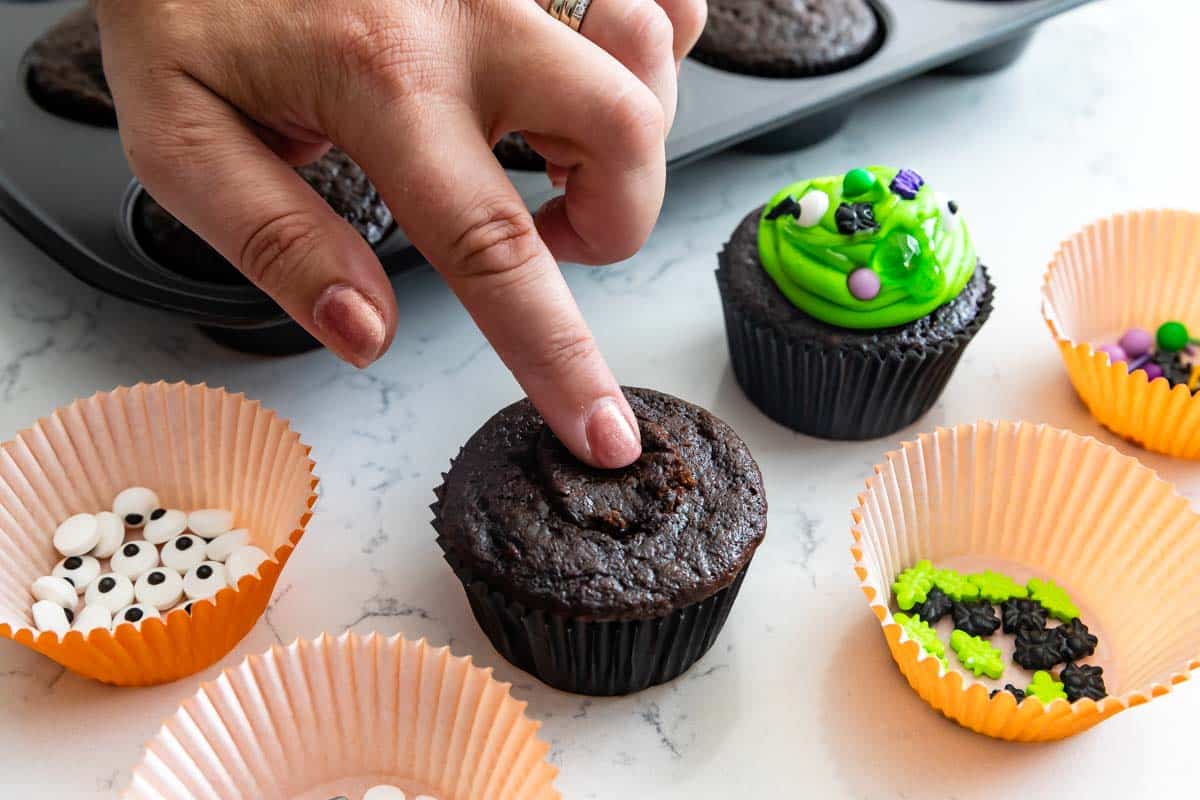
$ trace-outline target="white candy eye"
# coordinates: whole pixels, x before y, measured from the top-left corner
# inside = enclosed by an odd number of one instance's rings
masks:
[[[134,601],[134,586],[128,577],[115,573],[106,573],[99,576],[89,587],[85,596],[85,602],[86,606],[97,605],[103,607],[109,611],[114,612],[128,605]]]
[[[233,529],[233,516],[231,512],[218,509],[203,509],[191,512],[188,517],[188,529],[197,535],[210,540]]]
[[[158,610],[148,605],[136,603],[119,610],[114,616],[113,622],[114,628],[124,624],[132,624],[138,627],[147,620],[161,618]]]
[[[184,591],[188,598],[192,600],[204,599],[213,596],[228,585],[226,567],[218,562],[206,561],[189,571],[184,579]]]
[[[125,576],[131,580],[135,580],[159,564],[159,555],[157,549],[146,541],[136,540],[125,543],[113,556],[110,562],[110,569],[114,572]]]
[[[69,611],[56,603],[45,600],[39,600],[33,604],[32,609],[35,627],[41,632],[52,631],[62,636],[69,632],[71,621],[71,615]]]
[[[206,560],[206,545],[203,539],[192,534],[180,534],[163,545],[160,555],[163,564],[181,574],[185,574],[194,567]]]
[[[249,531],[245,529],[237,529],[219,536],[207,545],[206,556],[209,561],[225,562],[234,551],[249,544]]]
[[[113,511],[130,528],[140,528],[146,524],[151,513],[160,506],[157,494],[151,490],[143,487],[131,487],[120,492],[113,501]]]
[[[152,544],[159,545],[183,533],[186,529],[188,521],[188,516],[185,512],[178,510],[157,509],[152,512],[143,532],[144,539]]]
[[[89,554],[98,559],[106,559],[111,557],[124,541],[125,533],[125,525],[121,518],[111,511],[104,511],[95,515],[97,520],[99,531],[99,539],[96,545]]]
[[[949,233],[954,233],[959,227],[961,223],[958,214],[958,205],[956,201],[938,195],[938,200],[940,213],[944,230]]]
[[[53,545],[60,554],[66,557],[77,555],[84,555],[93,549],[99,541],[100,535],[99,525],[97,519],[94,515],[85,513],[73,515],[58,526],[53,538]]]
[[[236,587],[241,578],[250,575],[256,574],[260,565],[268,559],[268,555],[258,547],[252,546],[244,546],[232,552],[225,563],[228,574],[229,585]]]
[[[805,228],[810,228],[818,225],[830,206],[829,196],[825,192],[813,189],[806,193],[799,202],[799,212],[795,219],[796,225]]]
[[[69,581],[61,577],[45,576],[36,580],[31,587],[31,592],[37,601],[45,601],[52,602],[66,609],[74,609],[78,601],[76,589]]]
[[[400,788],[389,785],[379,785],[369,789],[363,796],[363,800],[406,800],[406,795]]]
[[[55,577],[69,580],[73,585],[77,594],[83,594],[91,583],[100,574],[100,563],[96,558],[89,556],[73,556],[62,560],[54,568],[51,574]]]
[[[159,611],[168,609],[176,604],[183,595],[183,579],[177,571],[165,568],[158,568],[147,572],[138,579],[135,585],[135,597],[138,603],[152,607]]]
[[[73,628],[86,634],[95,629],[100,628],[111,628],[112,616],[110,610],[100,605],[87,605],[76,617]]]

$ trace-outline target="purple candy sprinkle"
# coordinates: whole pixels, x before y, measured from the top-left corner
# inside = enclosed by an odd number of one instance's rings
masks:
[[[1097,348],[1098,351],[1108,354],[1112,363],[1118,363],[1127,361],[1128,357],[1125,351],[1120,345],[1114,344],[1105,344]]]
[[[889,187],[891,191],[905,199],[913,199],[924,184],[924,180],[919,174],[912,170],[908,169],[901,169],[892,180]]]
[[[879,276],[872,270],[866,267],[859,267],[849,274],[847,281],[849,291],[857,300],[866,301],[874,299],[880,293],[881,283]]]
[[[1150,352],[1154,344],[1154,336],[1147,330],[1140,328],[1131,328],[1123,334],[1118,343],[1130,357],[1137,357]]]
[[[1157,379],[1163,377],[1164,373],[1163,369],[1159,364],[1151,362],[1146,364],[1142,369],[1146,373],[1148,380],[1152,381]]]

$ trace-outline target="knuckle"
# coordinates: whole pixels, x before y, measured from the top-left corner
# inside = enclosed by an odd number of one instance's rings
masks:
[[[673,60],[674,27],[671,19],[659,4],[653,0],[646,0],[633,4],[629,12],[630,41],[644,67],[652,68],[662,61]]]
[[[683,50],[690,50],[702,33],[707,23],[708,6],[706,0],[680,0],[677,16],[672,18],[676,34],[685,46]]]
[[[363,82],[391,99],[418,97],[428,92],[433,85],[435,53],[422,37],[414,35],[413,25],[384,10],[366,10],[343,11],[331,44],[342,71],[350,84]]]
[[[541,254],[540,240],[532,218],[525,207],[512,199],[505,198],[477,203],[466,215],[461,226],[463,232],[452,245],[450,250],[453,269],[465,277],[484,277],[494,280],[521,280],[526,267],[533,265]]]
[[[540,349],[529,356],[529,362],[526,366],[531,370],[544,374],[562,374],[570,372],[578,364],[584,363],[594,357],[598,352],[594,338],[583,328],[564,328],[553,332],[544,340]]]
[[[666,124],[664,111],[659,101],[645,85],[638,83],[613,100],[609,115],[615,144],[614,150],[627,152],[633,155],[639,163],[645,160],[648,153],[661,151],[665,137]]]
[[[309,260],[318,246],[319,238],[316,227],[306,213],[300,212],[289,212],[271,218],[254,230],[246,240],[237,263],[244,275],[267,293],[272,294],[282,291]]]

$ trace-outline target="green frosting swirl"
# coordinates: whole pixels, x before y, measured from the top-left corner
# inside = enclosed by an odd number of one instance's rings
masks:
[[[958,295],[972,277],[978,260],[966,227],[948,205],[943,205],[929,186],[922,183],[909,200],[890,187],[900,170],[883,167],[871,167],[842,175],[792,183],[777,193],[767,205],[759,222],[758,247],[762,265],[788,299],[803,312],[829,324],[851,329],[877,329],[905,324],[925,316]],[[871,299],[857,299],[847,283],[851,273],[866,266],[879,277],[879,293]],[[839,232],[838,209],[844,204],[851,207],[841,213],[859,212],[859,231]],[[863,204],[869,204],[876,227],[861,223]],[[803,199],[809,192],[823,192],[828,200],[827,209],[821,198]],[[899,179],[912,187],[913,172]],[[788,205],[775,214],[771,211],[790,198]],[[807,216],[825,208],[818,221]],[[848,189],[854,196],[843,196]]]

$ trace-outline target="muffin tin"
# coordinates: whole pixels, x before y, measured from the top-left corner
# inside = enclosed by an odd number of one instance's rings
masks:
[[[315,341],[263,294],[250,285],[221,285],[194,281],[171,272],[144,255],[130,229],[129,213],[137,193],[115,130],[88,126],[54,116],[37,107],[26,94],[23,57],[31,42],[78,4],[66,1],[0,5],[0,177],[0,213],[76,277],[105,292],[175,314],[202,327],[212,337],[234,348],[270,354],[297,352],[316,346]],[[885,0],[874,3],[887,33],[880,49],[862,65],[828,76],[798,79],[761,78],[729,73],[688,60],[681,76],[679,113],[666,150],[673,168],[737,144],[755,151],[774,151],[805,146],[835,133],[850,114],[855,100],[867,93],[934,68],[965,75],[1002,68],[1021,54],[1036,23],[1088,0]],[[424,262],[398,230],[375,248],[389,274],[395,277]],[[544,174],[513,172],[513,182],[532,208],[554,194]]]

